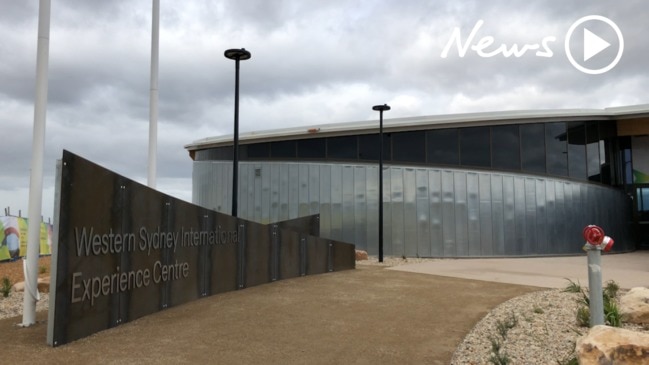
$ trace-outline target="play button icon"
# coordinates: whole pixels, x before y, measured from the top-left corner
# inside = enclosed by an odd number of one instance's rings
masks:
[[[624,42],[622,34],[618,26],[612,21],[605,17],[597,15],[591,15],[581,18],[572,24],[567,33],[564,44],[567,58],[575,68],[585,73],[594,75],[604,73],[612,69],[619,61],[623,53],[624,46]],[[581,63],[577,62],[572,53],[574,48],[570,47],[572,42],[578,43],[580,39],[573,39],[573,33],[581,26],[588,22],[592,23],[590,29],[583,26],[583,59]],[[600,54],[612,46],[611,42],[618,44],[618,50],[615,58],[604,67],[594,68],[589,65],[597,59]],[[595,28],[599,30],[597,34],[590,30]],[[602,27],[605,27],[607,31],[602,31]],[[607,35],[609,40],[604,39]],[[577,49],[577,54],[579,53],[579,49]]]
[[[592,32],[586,28],[584,28],[583,61],[586,61],[598,54],[607,48],[610,47],[610,43],[606,41]]]

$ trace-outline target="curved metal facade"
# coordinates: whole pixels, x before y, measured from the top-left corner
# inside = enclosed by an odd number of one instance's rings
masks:
[[[600,225],[616,242],[613,250],[617,252],[634,250],[627,228],[630,207],[628,197],[619,190],[602,185],[549,177],[464,169],[386,165],[384,171],[384,251],[386,255],[414,257],[475,257],[579,254],[583,245],[582,228],[590,223]],[[301,163],[276,162],[241,162],[239,166],[239,217],[266,223],[320,213],[321,237],[354,243],[358,249],[365,249],[371,254],[378,253],[378,166],[370,164]],[[193,166],[193,203],[228,214],[231,208],[232,163],[228,161],[194,161]]]

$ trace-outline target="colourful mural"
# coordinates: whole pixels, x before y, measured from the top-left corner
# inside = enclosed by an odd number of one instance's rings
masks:
[[[28,219],[22,217],[6,216],[0,217],[0,261],[13,260],[26,256],[27,248],[28,224]],[[52,234],[52,225],[47,223],[41,222],[40,245],[40,255],[51,255]]]

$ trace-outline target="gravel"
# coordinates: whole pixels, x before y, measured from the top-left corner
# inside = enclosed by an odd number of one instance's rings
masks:
[[[22,316],[23,302],[24,299],[23,292],[16,292],[12,290],[9,296],[5,298],[0,295],[0,319],[9,318],[11,317]],[[49,307],[49,297],[48,293],[40,293],[40,299],[37,303],[36,307],[36,311],[47,311]]]

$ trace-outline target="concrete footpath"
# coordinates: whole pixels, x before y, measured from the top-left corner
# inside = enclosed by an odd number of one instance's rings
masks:
[[[575,282],[579,281],[583,285],[588,285],[588,270],[586,253],[579,256],[559,257],[490,259],[444,259],[392,267],[389,270],[417,273],[493,282],[515,284],[548,288],[562,288],[566,286],[568,278]],[[603,281],[614,280],[622,288],[628,289],[640,286],[649,287],[649,251],[637,251],[632,253],[618,254],[603,254],[601,266]]]

